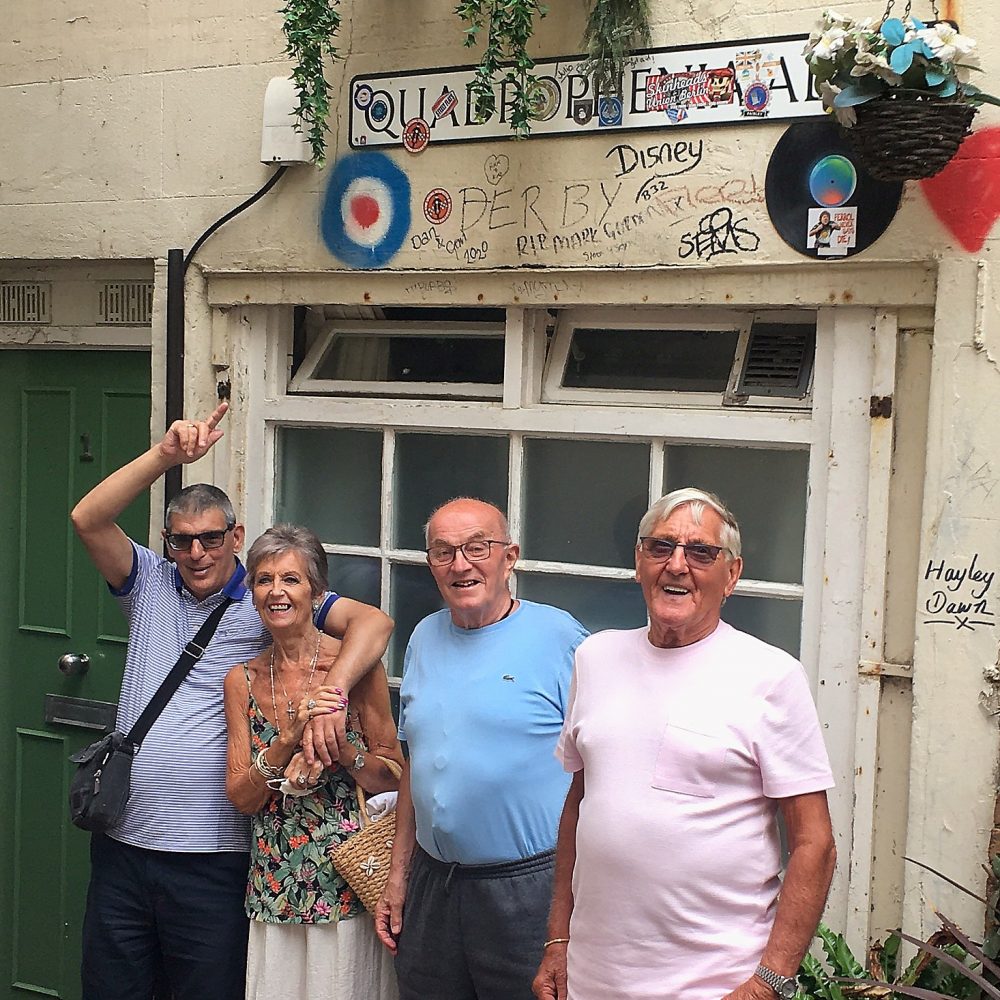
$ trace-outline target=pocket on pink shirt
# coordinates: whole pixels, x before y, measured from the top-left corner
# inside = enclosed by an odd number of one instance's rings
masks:
[[[651,785],[658,789],[705,798],[714,797],[717,785],[722,775],[727,749],[717,737],[668,724],[664,729],[657,755]]]

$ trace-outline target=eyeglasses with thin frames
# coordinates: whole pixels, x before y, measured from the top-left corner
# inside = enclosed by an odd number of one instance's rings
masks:
[[[702,543],[679,543],[675,541],[654,536],[642,536],[639,540],[639,544],[644,556],[653,562],[665,562],[669,560],[677,548],[682,549],[686,560],[689,564],[704,567],[711,566],[716,560],[721,552],[730,552],[726,547]]]
[[[429,564],[435,566],[443,566],[450,565],[454,560],[458,551],[462,552],[465,558],[470,562],[479,562],[488,559],[491,553],[492,544],[508,547],[511,543],[507,541],[488,539],[474,539],[457,546],[448,545],[443,543],[432,546],[426,550],[427,559]]]
[[[196,539],[204,549],[209,550],[219,548],[224,544],[225,537],[228,532],[234,529],[235,525],[230,525],[224,530],[211,530],[193,534],[177,533],[165,533],[164,537],[169,548],[176,551],[189,551]]]

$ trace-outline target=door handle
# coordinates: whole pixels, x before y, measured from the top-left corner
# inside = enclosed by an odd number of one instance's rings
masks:
[[[87,654],[81,653],[66,653],[58,659],[58,666],[61,672],[68,676],[81,676],[87,673],[90,665],[90,658]]]

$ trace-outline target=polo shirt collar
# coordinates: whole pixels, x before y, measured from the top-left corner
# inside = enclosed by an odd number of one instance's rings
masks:
[[[248,593],[244,582],[247,570],[237,556],[236,558],[236,568],[221,592],[223,596],[239,602]],[[187,589],[175,563],[173,569],[174,584],[178,591]]]

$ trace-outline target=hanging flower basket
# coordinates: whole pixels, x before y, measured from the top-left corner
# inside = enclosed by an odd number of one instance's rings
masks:
[[[857,21],[827,9],[804,51],[827,110],[833,113],[867,169],[877,179],[891,181],[926,178],[938,173],[954,156],[969,130],[979,104],[1000,102],[969,82],[971,73],[979,68],[973,39],[960,34],[954,22],[940,20],[935,2],[931,0],[935,20],[925,23],[910,14],[909,0],[902,18],[889,16],[895,0],[890,0],[881,19]]]
[[[974,106],[956,98],[940,98],[917,92],[896,88],[855,108],[856,120],[854,126],[843,131],[871,176],[884,181],[930,178],[941,171],[954,156],[967,135],[977,110]]]

